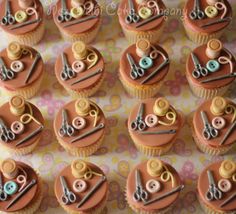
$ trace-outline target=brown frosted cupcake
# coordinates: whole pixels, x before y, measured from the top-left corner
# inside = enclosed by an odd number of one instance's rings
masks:
[[[38,144],[42,136],[42,132],[44,123],[43,117],[40,111],[37,107],[20,96],[13,96],[10,101],[4,104],[0,108],[0,122],[1,128],[0,141],[0,145],[7,150],[10,154],[24,155],[32,152]]]
[[[105,67],[104,59],[98,50],[93,47],[87,46],[82,42],[79,41],[74,43],[71,47],[66,48],[58,57],[55,64],[55,72],[57,79],[62,86],[68,91],[71,96],[76,97],[88,97],[94,94],[100,87],[104,79]],[[62,62],[65,61],[65,63]]]
[[[165,5],[162,0],[158,1],[154,1],[132,0],[122,0],[119,5],[118,12],[119,21],[126,38],[131,43],[136,43],[138,39],[142,39],[144,38],[148,40],[153,43],[155,43],[160,40],[165,24],[165,18],[164,13],[166,9]],[[132,5],[133,3],[134,10],[133,14],[129,11],[133,8],[130,8],[130,1]]]
[[[3,186],[1,190],[0,211],[3,213],[16,213],[20,214],[31,213],[35,213],[39,207],[43,197],[43,193],[42,191],[43,185],[41,179],[35,170],[31,167],[22,162],[16,161],[12,159],[4,159],[1,164],[1,174],[2,182]]]
[[[42,38],[44,34],[45,28],[45,19],[44,14],[43,7],[40,1],[38,0],[3,0],[0,4],[0,8],[2,8],[0,11],[0,25],[6,36],[9,41],[16,41],[26,45],[34,45],[38,43]],[[5,10],[9,4],[10,14]]]
[[[0,52],[0,86],[4,94],[11,96],[20,95],[27,99],[33,97],[37,93],[40,88],[41,83],[43,79],[44,69],[44,63],[42,59],[40,54],[34,49],[30,47],[21,45],[17,42],[13,42],[8,45],[8,47]]]
[[[99,167],[94,164],[80,160],[74,160],[70,166],[68,166],[62,170],[56,179],[54,187],[55,194],[57,199],[59,203],[62,207],[67,213],[80,214],[97,214],[101,213],[105,206],[107,201],[108,193],[108,183],[105,175],[103,171]]]
[[[170,165],[158,159],[150,159],[139,164],[132,169],[128,176],[126,186],[126,193],[127,201],[132,210],[136,213],[155,214],[161,214],[166,213],[171,210],[173,206],[176,202],[179,197],[180,193],[184,186],[181,182],[180,177],[177,171]]]
[[[62,36],[65,40],[70,42],[81,41],[88,43],[92,42],[96,37],[99,31],[102,22],[101,17],[101,11],[99,4],[94,0],[89,1],[87,0],[65,0],[66,7],[64,11],[62,11],[62,1],[58,0],[56,4],[55,10],[53,15],[54,21],[60,32]]]
[[[204,169],[201,173],[198,179],[197,189],[198,193],[198,199],[202,208],[204,211],[204,213],[211,214],[211,213],[218,214],[227,214],[236,212],[236,202],[235,204],[236,196],[236,166],[235,162],[228,160],[217,162],[211,164]],[[214,185],[211,180],[211,179],[213,179]]]
[[[229,88],[233,83],[235,79],[236,75],[235,64],[236,62],[234,56],[226,49],[225,49],[220,41],[216,39],[212,39],[206,44],[200,46],[193,50],[193,51],[189,56],[187,60],[186,67],[186,76],[192,91],[196,96],[206,99],[212,98],[216,96],[220,96],[226,93]],[[195,59],[196,64],[197,65],[193,64]]]
[[[128,93],[132,96],[140,99],[144,99],[152,97],[156,95],[160,89],[169,70],[169,59],[168,55],[164,49],[160,46],[151,44],[148,40],[144,39],[140,39],[136,44],[131,45],[124,51],[121,57],[120,62],[119,77],[124,87]]]
[[[226,0],[219,1],[217,0],[199,0],[200,7],[200,11],[198,13],[194,12],[194,2],[196,1],[191,0],[187,0],[184,9],[184,17],[183,22],[186,32],[188,36],[193,42],[201,44],[207,43],[210,39],[215,38],[220,38],[225,30],[225,29],[230,23],[232,19],[232,9],[230,3]]]
[[[197,109],[194,114],[193,119],[193,124],[192,129],[193,133],[193,137],[196,143],[200,150],[208,154],[213,155],[222,155],[229,151],[232,147],[236,141],[236,134],[235,130],[236,126],[236,104],[230,100],[222,97],[215,97],[214,99],[208,100],[201,104]],[[205,125],[203,118],[207,121],[208,120],[209,125]]]
[[[59,110],[54,121],[54,130],[59,143],[65,150],[73,155],[80,156],[88,156],[96,152],[102,143],[105,133],[105,128],[106,120],[102,110],[93,102],[87,99],[83,98],[72,101],[68,103]]]
[[[155,99],[150,99],[144,100],[135,106],[131,112],[128,119],[128,130],[131,137],[137,149],[144,153],[146,155],[152,156],[161,155],[168,152],[171,148],[177,137],[184,123],[184,115],[180,112],[175,110],[169,103],[165,98],[159,98]]]

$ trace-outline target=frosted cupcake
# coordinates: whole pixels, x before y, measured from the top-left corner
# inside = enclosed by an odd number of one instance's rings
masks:
[[[74,160],[71,165],[63,169],[57,177],[55,181],[54,189],[56,197],[59,203],[62,207],[67,213],[82,214],[87,214],[102,213],[107,201],[108,193],[108,183],[105,176],[103,171],[99,167],[94,164],[80,160]]]
[[[1,177],[3,186],[1,190],[0,211],[3,213],[17,213],[21,214],[30,213],[35,213],[39,207],[43,197],[42,187],[43,188],[42,180],[33,168],[29,166],[22,162],[16,161],[12,159],[6,159],[1,162]]]
[[[30,47],[21,45],[17,42],[13,42],[8,45],[8,47],[0,52],[0,86],[3,93],[10,96],[20,95],[27,99],[33,97],[37,93],[40,88],[41,83],[43,79],[44,69],[44,63],[42,59],[40,54],[34,49]]]
[[[186,67],[186,76],[192,91],[196,96],[206,99],[212,98],[216,96],[220,96],[226,93],[229,88],[233,83],[235,79],[236,75],[235,65],[236,61],[232,53],[225,49],[220,41],[216,39],[212,39],[206,44],[200,46],[193,50],[193,51],[189,56],[187,60]]]
[[[233,146],[236,141],[236,134],[235,130],[236,126],[236,104],[230,100],[222,97],[215,97],[214,99],[208,100],[201,104],[194,113],[193,120],[193,128],[192,126],[193,133],[193,137],[196,143],[200,150],[208,154],[213,155],[222,155],[229,151]]]
[[[205,213],[209,214],[212,213],[217,214],[221,214],[236,213],[236,205],[235,201],[236,199],[236,170],[236,163],[230,160],[223,160],[225,161],[216,162],[211,164],[204,169],[201,173],[198,179],[197,189],[199,202]],[[213,179],[214,185],[212,182]]]
[[[165,24],[165,13],[166,7],[162,0],[156,1],[132,0],[122,0],[119,5],[118,12],[119,21],[126,38],[131,43],[136,43],[140,39],[144,38],[148,40],[152,43],[155,43],[160,40]]]
[[[87,46],[82,42],[75,42],[73,45],[65,49],[58,57],[55,64],[55,72],[57,79],[62,86],[66,89],[71,96],[76,97],[88,97],[94,95],[100,87],[104,79],[105,75],[105,65],[104,60],[102,56],[98,50],[93,47]]]
[[[120,60],[119,77],[124,87],[128,93],[132,96],[140,99],[144,99],[149,98],[155,96],[160,89],[169,70],[169,66],[170,61],[168,55],[164,49],[160,46],[151,44],[148,40],[144,39],[140,39],[134,44],[129,46],[123,53]]]
[[[126,195],[128,204],[135,213],[158,214],[166,213],[171,210],[173,206],[176,202],[179,197],[180,193],[184,186],[181,182],[180,177],[177,171],[170,165],[158,159],[150,159],[139,164],[132,169],[128,176],[126,186]]]
[[[39,0],[3,0],[0,4],[0,8],[4,8],[0,10],[0,26],[6,35],[7,39],[10,41],[16,41],[26,45],[34,45],[38,43],[43,37],[45,29],[45,19],[43,10],[43,6]],[[9,10],[6,9],[9,8]]]
[[[184,117],[182,113],[174,109],[165,98],[158,98],[156,99],[150,99],[144,100],[135,106],[131,112],[128,119],[128,130],[131,137],[137,149],[144,153],[146,155],[152,156],[161,155],[168,152],[171,148],[182,128],[184,123]]]
[[[194,8],[194,0],[187,0],[184,9],[184,17],[183,21],[186,32],[188,36],[193,42],[201,44],[207,43],[210,39],[215,38],[220,38],[228,25],[229,25],[232,19],[232,9],[230,3],[226,0],[221,1],[215,0],[199,0],[200,11],[196,11]]]
[[[42,132],[44,123],[43,117],[39,109],[31,103],[27,101],[21,96],[15,96],[10,99],[10,101],[4,104],[0,108],[0,124],[1,128],[0,141],[0,146],[4,148],[11,154],[24,155],[30,153],[35,149],[39,142],[42,136]]]
[[[106,120],[102,110],[93,102],[87,99],[83,98],[72,101],[68,103],[59,110],[54,121],[54,130],[59,143],[65,150],[73,155],[80,156],[88,156],[96,152],[102,143],[105,134],[105,130]]]
[[[94,0],[65,0],[65,8],[63,8],[62,3],[64,1],[57,1],[54,13],[53,15],[54,21],[60,32],[62,36],[65,40],[70,42],[81,41],[88,43],[92,42],[96,37],[99,31],[101,24],[101,11],[99,4]]]

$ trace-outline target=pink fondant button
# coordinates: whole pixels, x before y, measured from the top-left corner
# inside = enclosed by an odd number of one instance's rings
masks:
[[[145,117],[145,122],[148,127],[153,127],[157,125],[158,121],[158,117],[157,116],[153,114],[150,114]]]
[[[158,192],[161,188],[161,185],[159,181],[157,180],[151,179],[149,180],[148,180],[146,184],[146,188],[149,193],[154,193]]]

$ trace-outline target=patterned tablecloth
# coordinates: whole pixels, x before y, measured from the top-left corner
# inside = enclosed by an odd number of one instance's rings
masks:
[[[115,11],[117,2],[112,2],[112,0],[107,0],[106,2],[102,2],[104,15],[102,27],[93,45],[100,50],[105,59],[106,65],[106,78],[101,88],[92,99],[103,109],[108,121],[108,127],[103,145],[95,155],[85,159],[95,163],[101,167],[108,176],[109,184],[109,196],[107,206],[104,213],[133,213],[126,203],[124,193],[127,175],[134,165],[147,158],[136,150],[128,134],[127,127],[127,117],[133,106],[138,100],[131,98],[124,90],[118,78],[119,61],[121,53],[128,45],[121,30]],[[176,205],[173,209],[172,213],[202,213],[198,204],[195,191],[198,175],[203,168],[212,161],[227,158],[232,158],[236,161],[235,150],[223,157],[211,157],[198,151],[193,141],[188,123],[188,116],[196,107],[201,101],[192,95],[185,77],[185,64],[187,56],[196,45],[189,41],[185,35],[181,19],[181,9],[184,4],[185,0],[164,0],[169,9],[170,16],[160,43],[167,51],[170,57],[171,61],[170,71],[162,88],[160,95],[168,98],[172,104],[183,111],[186,116],[186,123],[171,151],[160,159],[172,164],[179,172],[186,187]],[[46,120],[46,128],[43,133],[43,137],[37,150],[32,154],[22,157],[13,157],[18,160],[23,161],[31,165],[39,171],[44,180],[44,198],[42,203],[38,212],[55,213],[59,214],[64,212],[60,207],[55,197],[53,189],[55,178],[62,168],[63,168],[76,158],[66,153],[62,147],[56,142],[52,124],[56,113],[61,106],[70,100],[70,98],[64,89],[60,86],[55,77],[54,72],[54,65],[57,55],[70,44],[65,42],[61,39],[59,32],[54,24],[49,9],[56,0],[43,0],[47,14],[46,33],[42,42],[35,47],[42,55],[46,65],[46,77],[40,90],[36,97],[30,100],[41,109]],[[226,47],[236,54],[236,18],[227,30],[223,38]],[[6,48],[7,44],[5,38],[0,30],[0,49]],[[236,84],[226,95],[235,100],[235,96]],[[9,100],[9,98],[4,96],[1,92],[0,105]],[[11,156],[2,149],[1,148],[1,159]],[[231,0],[235,13],[236,11],[236,0]]]

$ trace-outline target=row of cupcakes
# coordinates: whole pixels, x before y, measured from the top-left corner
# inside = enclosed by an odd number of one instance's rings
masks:
[[[167,53],[161,46],[152,44],[147,39],[139,39],[136,43],[129,46],[123,53],[120,60],[119,77],[126,91],[132,96],[141,99],[145,99],[155,96],[159,91],[169,71],[170,65],[170,59]],[[220,40],[215,39],[211,39],[208,43],[195,48],[188,57],[186,64],[186,76],[192,91],[196,96],[207,99],[225,94],[236,78],[236,74],[235,67],[236,63],[235,58],[231,52],[225,48]],[[100,87],[105,77],[105,65],[103,57],[96,48],[87,45],[83,42],[77,41],[63,51],[57,58],[55,64],[55,74],[58,81],[72,96],[83,97],[88,97],[93,95]],[[22,45],[16,42],[11,42],[8,47],[0,52],[0,86],[5,93],[11,96],[16,95],[20,95],[26,98],[30,98],[36,94],[40,87],[43,77],[45,67],[41,55],[34,49],[28,46]]]
[[[149,156],[159,156],[169,152],[185,123],[185,117],[183,113],[175,108],[163,97],[143,100],[133,107],[127,121],[128,131],[132,140],[139,151]],[[54,120],[54,131],[59,144],[69,153],[76,156],[86,157],[92,155],[98,150],[102,143],[105,135],[105,130],[107,125],[105,116],[101,108],[94,102],[86,98],[79,98],[66,104],[58,111]],[[189,120],[193,138],[198,148],[203,152],[212,155],[222,155],[226,153],[233,147],[236,137],[236,104],[229,99],[217,96],[202,103],[194,112]],[[24,155],[30,153],[35,149],[41,138],[44,125],[44,120],[40,111],[37,107],[20,96],[13,96],[10,101],[0,106],[0,145],[5,148],[12,154]]]
[[[134,43],[141,38],[145,38],[155,44],[161,37],[169,11],[162,0],[122,0],[119,5],[118,12],[119,22],[126,37],[130,43]],[[89,44],[97,35],[102,22],[101,13],[101,8],[95,0],[58,0],[53,7],[53,19],[61,34],[64,39],[71,42],[79,40]],[[198,4],[194,4],[194,0],[187,0],[182,13],[184,27],[189,38],[194,42],[203,44],[213,38],[219,38],[230,23],[232,19],[232,10],[231,6],[227,0],[198,0]],[[0,11],[0,25],[6,34],[8,39],[20,42],[24,44],[31,45],[38,43],[43,37],[45,29],[45,17],[42,4],[39,0],[18,0],[13,2],[13,0],[2,0],[0,6],[0,8],[6,8]]]
[[[181,192],[185,187],[184,182],[174,167],[170,164],[156,158],[153,158],[138,164],[130,171],[127,177],[125,189],[124,188],[127,203],[135,213],[158,214],[166,213],[171,210],[178,201]],[[101,168],[92,163],[78,159],[74,161],[59,172],[55,179],[54,186],[54,190],[57,200],[62,208],[68,213],[81,214],[98,214],[102,213],[106,205],[108,199],[109,185],[107,177]],[[1,188],[0,205],[0,211],[7,213],[17,213],[21,214],[28,213],[33,214],[38,209],[43,198],[43,181],[39,174],[30,166],[22,162],[11,159],[6,159],[1,162],[0,169]],[[225,160],[210,164],[202,170],[199,176],[197,184],[197,191],[198,199],[205,213],[234,213],[236,210],[236,162],[229,160]]]

